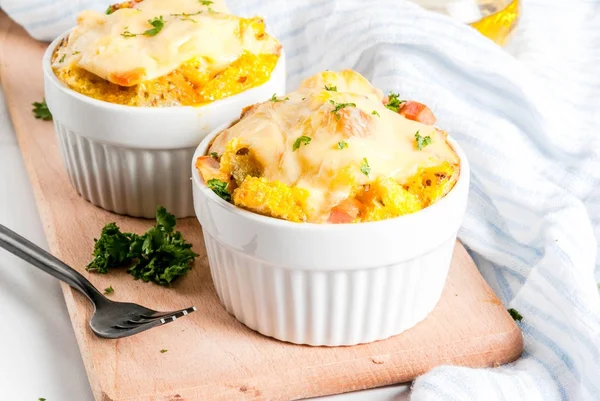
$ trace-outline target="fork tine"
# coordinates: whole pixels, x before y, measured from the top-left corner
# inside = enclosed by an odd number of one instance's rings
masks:
[[[172,321],[177,319],[177,318],[185,316],[197,310],[196,307],[189,307],[191,308],[182,309],[177,311],[165,313],[160,313],[159,315],[155,315],[151,317],[145,315],[141,315],[139,320],[138,318],[137,320],[131,319],[126,322],[128,323],[137,325],[144,324],[155,321],[159,321],[163,324],[167,323],[167,320]]]

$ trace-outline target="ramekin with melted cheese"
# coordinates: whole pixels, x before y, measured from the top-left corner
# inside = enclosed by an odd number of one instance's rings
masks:
[[[265,24],[262,18],[243,18],[230,14],[222,0],[209,1],[187,0],[135,0],[111,6],[105,13],[86,11],[79,15],[76,26],[54,52],[52,66],[58,78],[72,89],[87,96],[112,103],[134,106],[157,106],[202,105],[237,94],[266,82],[275,68],[281,53],[281,45],[277,40],[265,32]]]
[[[363,77],[354,71],[347,70],[339,73],[323,72],[304,81],[295,92],[254,105],[245,110],[240,120],[219,134],[209,148],[209,154],[198,158],[197,166],[205,180],[218,193],[238,206],[257,213],[296,222],[333,223],[367,222],[392,218],[418,211],[436,202],[452,189],[460,173],[459,158],[448,142],[446,133],[432,124],[433,113],[421,105],[420,113],[411,112],[419,103],[401,101],[397,96],[385,97]]]
[[[260,333],[293,343],[330,346],[351,345],[384,339],[407,330],[425,318],[439,301],[450,266],[456,238],[466,207],[469,185],[469,164],[459,145],[434,125],[434,113],[421,103],[409,100],[405,102],[396,94],[385,96],[354,71],[321,73],[309,78],[295,91],[249,107],[236,123],[215,129],[199,144],[191,164],[195,213],[202,228],[215,289],[224,307],[241,322]]]
[[[177,217],[186,217],[194,214],[188,167],[197,144],[217,127],[236,120],[243,108],[285,92],[285,53],[279,42],[264,31],[265,25],[261,18],[242,18],[229,14],[222,0],[209,1],[191,0],[133,0],[109,7],[107,14],[91,11],[81,13],[76,26],[56,39],[45,52],[43,66],[46,102],[52,114],[65,167],[77,192],[92,203],[113,212],[139,217],[154,218],[157,205],[163,206]]]

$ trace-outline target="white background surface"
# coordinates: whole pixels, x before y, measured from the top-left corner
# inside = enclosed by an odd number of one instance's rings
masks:
[[[40,396],[50,401],[93,401],[92,395],[58,281],[15,257],[4,250],[0,250],[0,344],[1,348],[0,365],[0,401],[37,401]],[[0,88],[0,222],[47,250],[47,245],[24,164]],[[409,396],[408,386],[400,385],[385,388],[321,398],[320,401],[406,401]]]

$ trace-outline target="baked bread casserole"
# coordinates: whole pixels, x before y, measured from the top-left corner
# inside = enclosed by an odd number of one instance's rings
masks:
[[[430,109],[418,102],[401,100],[396,93],[386,97],[357,72],[347,70],[339,72],[322,72],[304,81],[296,92],[245,108],[239,121],[217,135],[208,150],[208,154],[197,159],[196,166],[208,186],[221,197],[239,207],[264,215],[296,222],[331,223],[367,222],[388,219],[419,211],[438,201],[452,189],[460,173],[460,159],[448,142],[446,132],[434,126],[435,118]]]
[[[87,96],[112,103],[131,106],[195,106],[205,104],[234,95],[267,82],[280,57],[281,43],[265,32],[265,21],[260,18],[242,18],[230,14],[223,1],[177,0],[134,0],[110,6],[105,13],[85,11],[79,15],[76,26],[68,36],[57,48],[52,59],[52,68],[59,79],[73,90]]]

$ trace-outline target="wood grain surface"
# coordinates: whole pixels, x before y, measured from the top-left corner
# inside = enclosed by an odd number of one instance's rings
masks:
[[[31,103],[43,99],[41,59],[46,45],[35,41],[0,12],[0,79],[33,189],[51,252],[78,270],[100,289],[110,286],[114,287],[113,299],[140,303],[158,310],[172,310],[195,305],[199,311],[173,323],[132,337],[119,340],[105,340],[95,337],[87,325],[93,309],[83,296],[63,284],[63,290],[77,340],[95,397],[99,401],[287,400],[339,393],[408,381],[442,363],[485,368],[515,360],[522,352],[521,332],[483,279],[462,245],[457,244],[448,280],[440,302],[427,319],[401,335],[386,340],[358,346],[333,348],[301,346],[280,342],[253,332],[230,316],[220,305],[212,283],[199,223],[193,218],[178,220],[178,227],[200,255],[189,275],[169,289],[135,280],[123,271],[102,275],[86,273],[84,267],[90,259],[94,239],[107,222],[115,221],[122,229],[141,233],[152,225],[151,221],[120,216],[101,210],[82,199],[71,186],[61,161],[52,123],[33,119]]]

